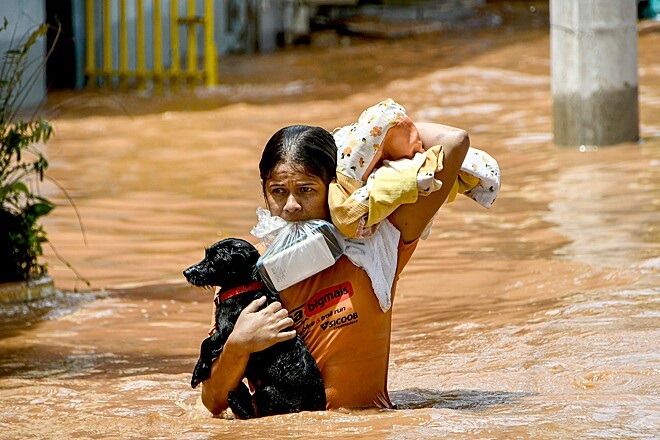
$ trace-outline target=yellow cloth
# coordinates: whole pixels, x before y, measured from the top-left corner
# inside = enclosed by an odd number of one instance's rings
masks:
[[[400,205],[417,202],[418,195],[426,195],[440,188],[442,184],[434,178],[435,173],[442,168],[442,159],[443,155],[441,146],[435,146],[423,153],[416,153],[413,159],[401,159],[393,161],[384,161],[382,166],[373,173],[368,180],[366,185],[369,191],[369,210],[367,219],[364,226],[368,228],[378,224],[396,210]],[[420,182],[423,178],[424,184],[420,186]]]
[[[459,193],[464,194],[475,188],[480,182],[480,179],[463,171],[459,171],[457,179],[455,181],[447,199],[446,203],[450,203],[454,201]]]
[[[369,199],[364,197],[365,191],[358,191],[362,186],[362,182],[351,178],[341,173],[337,173],[336,181],[331,183],[328,192],[328,203],[330,207],[331,218],[334,225],[341,231],[343,235],[350,238],[355,237],[356,231],[361,221],[369,213],[369,204],[364,202]]]

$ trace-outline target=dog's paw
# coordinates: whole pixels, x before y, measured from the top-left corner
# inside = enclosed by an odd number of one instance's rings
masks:
[[[193,375],[193,376],[191,380],[191,386],[194,390],[201,382],[201,380]]]
[[[194,369],[192,376],[191,383],[191,387],[194,389],[202,382],[209,378],[211,370],[211,366],[200,359],[197,363]]]
[[[255,412],[251,395],[248,388],[244,385],[242,385],[235,391],[230,391],[228,394],[228,404],[235,416],[241,419],[248,419],[257,417]]]
[[[193,373],[193,376],[191,380],[191,387],[194,389],[203,381]]]

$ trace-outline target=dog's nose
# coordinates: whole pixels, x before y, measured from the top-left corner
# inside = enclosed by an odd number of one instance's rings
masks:
[[[183,275],[187,278],[186,279],[190,278],[190,276],[192,276],[193,271],[193,267],[191,267],[183,271]]]

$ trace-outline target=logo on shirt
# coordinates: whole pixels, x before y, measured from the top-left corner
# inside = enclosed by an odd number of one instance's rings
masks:
[[[350,282],[344,282],[344,283],[321,290],[316,294],[306,303],[305,312],[305,317],[310,317],[319,313],[335,305],[352,297],[354,293],[352,286]]]
[[[293,320],[296,325],[304,318],[303,313],[304,313],[303,308],[303,306],[301,306],[291,311],[289,315]]]
[[[321,329],[325,331],[328,329],[336,329],[350,325],[356,323],[358,319],[358,312],[354,312],[349,314],[333,319],[328,320],[321,323]]]

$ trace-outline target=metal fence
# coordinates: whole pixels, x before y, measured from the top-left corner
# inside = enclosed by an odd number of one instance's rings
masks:
[[[86,67],[87,85],[108,88],[136,88],[141,91],[152,87],[155,92],[162,92],[165,87],[175,90],[182,86],[194,86],[199,85],[214,86],[217,82],[217,53],[214,37],[214,0],[187,0],[181,3],[177,0],[86,0],[85,22],[86,26]]]

